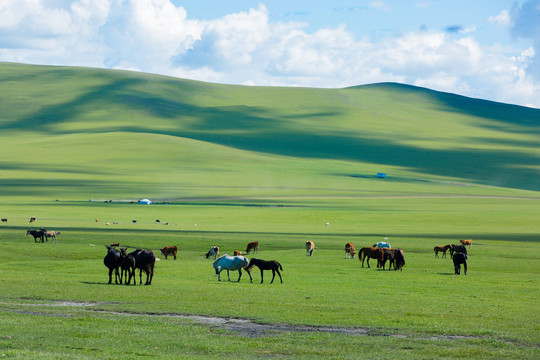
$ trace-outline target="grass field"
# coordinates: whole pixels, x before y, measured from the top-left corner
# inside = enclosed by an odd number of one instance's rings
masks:
[[[247,87],[207,84],[144,74],[76,68],[30,66],[0,63],[0,70],[0,186],[0,232],[0,357],[19,359],[256,358],[356,359],[361,358],[431,359],[435,358],[508,359],[539,359],[540,315],[540,192],[540,111],[392,84],[383,84],[345,89],[300,89]],[[154,249],[173,244],[180,248],[178,261],[159,259],[152,286],[108,285],[104,245],[115,242],[126,246]],[[245,272],[239,284],[235,271],[218,282],[205,251],[217,244],[224,254],[243,249],[252,240],[260,241],[259,258],[278,260],[283,266],[283,283],[269,284],[271,273],[266,273],[263,285],[258,270],[253,272],[254,284]],[[345,258],[344,245],[367,246],[384,239],[405,251],[404,271],[382,271]],[[453,243],[465,238],[473,239],[467,275],[455,276],[451,259],[435,259],[432,246]],[[25,230],[39,227],[61,231],[57,244],[35,244]],[[317,246],[314,257],[305,257],[304,242],[312,239]],[[158,203],[138,206],[136,200],[147,197]],[[376,179],[376,172],[387,172],[388,179]]]

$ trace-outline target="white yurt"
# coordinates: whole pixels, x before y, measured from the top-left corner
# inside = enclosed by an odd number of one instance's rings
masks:
[[[139,199],[139,204],[146,205],[152,204],[152,201],[148,199],[141,199],[140,201]]]

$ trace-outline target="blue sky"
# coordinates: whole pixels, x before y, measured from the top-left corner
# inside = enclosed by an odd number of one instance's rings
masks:
[[[274,86],[304,86],[334,88],[388,81],[393,81],[480,98],[540,108],[540,0],[410,0],[257,1],[151,0],[0,0],[0,60],[36,64],[82,66],[133,70],[220,83]]]

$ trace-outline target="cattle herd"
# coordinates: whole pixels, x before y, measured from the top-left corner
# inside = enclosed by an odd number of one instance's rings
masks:
[[[133,278],[133,285],[136,285],[136,269],[139,269],[139,284],[142,284],[142,272],[146,273],[146,280],[145,285],[151,285],[156,259],[155,253],[151,250],[138,249],[127,254],[127,247],[120,247],[119,243],[114,243],[107,247],[107,253],[104,259],[104,265],[109,269],[109,284],[112,284],[112,275],[115,274],[115,283],[130,285]],[[240,281],[242,268],[249,274],[250,281],[253,282],[250,272],[255,266],[259,268],[261,273],[261,284],[263,281],[263,270],[271,270],[273,275],[271,282],[272,283],[277,272],[282,284],[281,271],[283,271],[282,265],[275,260],[268,261],[260,259],[252,258],[251,261],[244,257],[240,250],[234,250],[233,256],[225,255],[219,257],[219,246],[212,246],[205,255],[207,259],[211,257],[215,261],[212,263],[219,281],[221,271],[226,270],[230,281],[229,270],[239,271],[238,281]],[[369,260],[374,259],[377,263],[377,267],[385,271],[388,262],[388,270],[402,270],[405,264],[404,253],[401,248],[393,249],[388,242],[380,242],[367,247],[362,247],[357,253],[353,243],[347,242],[344,250],[346,259],[354,259],[356,254],[363,267],[365,262],[370,267]],[[467,262],[468,256],[466,246],[472,247],[472,239],[460,240],[461,245],[453,244],[434,247],[435,258],[439,258],[439,252],[444,259],[448,250],[453,261],[455,276],[460,274],[462,264],[465,276],[467,272]],[[43,243],[51,239],[52,244],[56,242],[56,237],[62,233],[58,231],[51,231],[41,228],[27,231],[26,235],[32,235],[36,243]],[[177,260],[178,246],[167,246],[159,250],[166,259],[170,256]],[[245,252],[246,254],[257,253],[259,249],[259,241],[248,242]],[[305,241],[306,256],[313,256],[316,247],[313,241]],[[31,217],[30,222],[36,221],[35,217]],[[2,219],[2,222],[7,222],[7,219]]]

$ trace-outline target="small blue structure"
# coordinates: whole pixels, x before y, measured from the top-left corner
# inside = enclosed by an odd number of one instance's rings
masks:
[[[143,199],[139,201],[139,204],[144,205],[148,205],[152,204],[152,201],[148,199]]]
[[[386,173],[377,173],[377,178],[385,178],[383,179],[387,178],[387,177]]]

